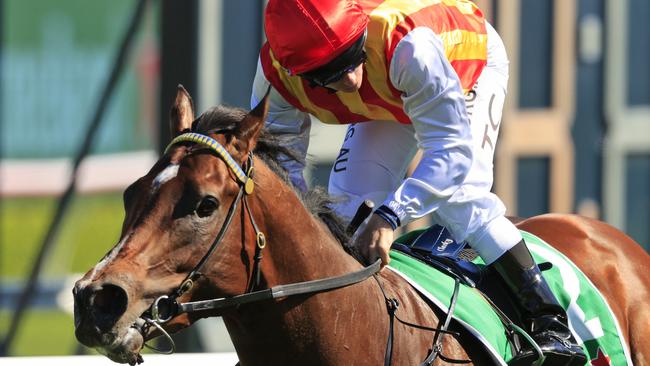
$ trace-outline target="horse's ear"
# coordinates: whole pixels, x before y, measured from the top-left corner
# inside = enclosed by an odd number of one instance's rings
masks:
[[[254,109],[250,111],[240,123],[237,132],[237,138],[246,144],[246,150],[251,151],[254,149],[258,137],[264,125],[269,107],[269,102],[270,86],[263,98]]]
[[[192,99],[189,94],[183,86],[179,84],[174,102],[170,111],[170,131],[172,138],[177,136],[185,132],[191,131],[192,123],[194,120],[194,107]]]

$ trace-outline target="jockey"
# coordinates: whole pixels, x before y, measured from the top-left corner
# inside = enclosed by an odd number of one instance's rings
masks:
[[[270,106],[266,126],[273,134],[297,136],[294,148],[305,156],[309,141],[310,115],[325,123],[350,125],[329,179],[329,194],[347,198],[336,206],[337,213],[350,220],[359,206],[366,199],[382,203],[358,234],[355,243],[370,263],[379,257],[387,265],[395,228],[431,214],[435,221],[449,229],[458,242],[467,241],[503,279],[519,304],[521,316],[531,334],[547,357],[547,365],[585,365],[586,356],[569,331],[566,314],[542,276],[518,230],[506,217],[504,203],[490,191],[493,183],[493,158],[508,80],[508,61],[503,43],[494,28],[486,22],[480,10],[470,0],[402,0],[385,2],[380,0],[269,0],[265,13],[265,31],[268,41],[262,46],[250,104],[256,106],[271,85]],[[287,159],[284,164],[296,188],[306,189],[302,163]],[[411,177],[404,179],[407,168],[419,147],[424,153]],[[531,346],[515,363],[529,366],[536,355]]]

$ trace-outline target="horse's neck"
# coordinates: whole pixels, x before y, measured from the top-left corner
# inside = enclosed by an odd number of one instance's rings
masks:
[[[363,294],[370,291],[371,283],[367,281],[352,288],[322,293],[315,296],[295,296],[279,300],[273,303],[264,302],[241,307],[235,317],[225,319],[238,352],[253,364],[296,364],[286,360],[287,354],[300,354],[304,362],[311,364],[324,364],[320,358],[328,351],[320,348],[323,343],[327,344],[341,334],[350,335],[340,329],[338,334],[332,333],[331,320],[332,311],[349,315],[358,310],[371,313],[364,308],[369,297]],[[260,167],[256,172],[259,182],[251,201],[258,224],[265,232],[268,240],[261,263],[262,275],[268,287],[285,284],[324,278],[345,274],[361,268],[360,264],[346,253],[324,224],[307,210],[295,192],[266,167]],[[352,296],[351,291],[359,296]]]
[[[359,263],[344,251],[342,245],[334,237],[325,224],[308,210],[292,189],[279,179],[276,175],[267,168],[260,172],[264,174],[265,182],[260,190],[258,200],[267,232],[269,252],[266,259],[274,262],[272,266],[262,267],[269,271],[273,271],[279,281],[300,281],[337,275],[360,268]]]
[[[384,297],[378,285],[380,282],[389,295],[399,300],[401,307],[400,317],[430,327],[437,327],[438,319],[423,299],[410,287],[400,285],[402,280],[397,275],[384,272],[374,279],[368,279],[350,286],[316,294],[295,296],[241,306],[233,313],[224,318],[242,365],[332,365],[351,364],[363,366],[383,364],[389,326],[389,318]],[[324,224],[307,210],[292,190],[265,166],[258,170],[259,185],[255,192],[254,210],[259,226],[264,228],[268,241],[261,267],[267,286],[271,286],[325,278],[349,273],[362,267],[356,260],[346,253]],[[395,347],[402,352],[395,355],[395,364],[415,364],[426,357],[431,340],[430,332],[405,331],[395,332]],[[444,354],[461,359],[467,358],[457,345],[448,345]]]
[[[240,307],[236,313],[224,318],[242,365],[339,365],[350,362],[340,343],[358,339],[361,324],[373,334],[381,334],[386,328],[385,308],[376,284],[372,279],[351,286],[312,295],[293,296],[270,302],[262,302]],[[348,255],[322,222],[308,211],[293,190],[264,166],[256,172],[259,183],[251,200],[254,216],[267,235],[268,240],[261,263],[261,272],[267,287],[337,276],[352,272],[362,267],[355,259]],[[384,339],[370,345],[363,346],[383,358]],[[371,360],[353,364],[378,364],[381,360]]]

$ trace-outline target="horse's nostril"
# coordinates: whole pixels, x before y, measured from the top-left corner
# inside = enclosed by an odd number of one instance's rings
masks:
[[[128,300],[125,290],[118,286],[110,284],[106,284],[92,295],[91,304],[95,320],[98,327],[105,329],[112,327],[122,314],[126,311]]]

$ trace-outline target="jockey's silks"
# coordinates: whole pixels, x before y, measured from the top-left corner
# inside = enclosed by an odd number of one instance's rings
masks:
[[[368,57],[364,67],[363,82],[358,92],[348,93],[331,93],[321,87],[311,88],[309,82],[296,75],[289,75],[275,59],[267,42],[263,47],[260,56],[265,76],[279,93],[291,104],[297,108],[314,116],[326,124],[345,124],[375,120],[396,121],[409,124],[410,120],[404,111],[400,91],[395,88],[389,79],[389,67],[396,46],[410,31],[418,27],[426,27],[432,30],[442,41],[447,59],[460,79],[465,94],[473,87],[487,62],[487,34],[485,20],[480,10],[470,0],[398,0],[394,1],[367,0],[359,1],[371,19],[368,25],[368,35],[365,47]]]

